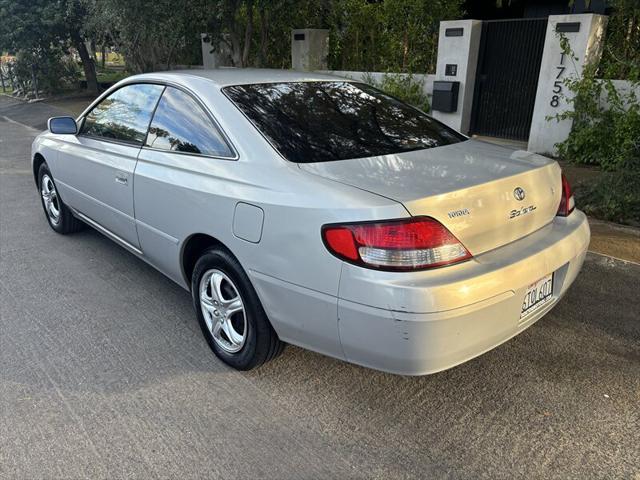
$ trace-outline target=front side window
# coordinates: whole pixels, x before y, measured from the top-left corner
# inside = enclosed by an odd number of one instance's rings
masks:
[[[271,142],[284,158],[297,163],[321,162],[384,155],[431,148],[459,142],[466,138],[425,114],[394,98],[368,85],[343,81],[315,81],[241,85],[227,87],[223,90],[233,102]]]
[[[137,145],[142,145],[144,141],[153,110],[165,86],[150,84],[135,84],[125,86],[117,90],[97,104],[86,117],[80,133],[89,136],[120,141]]]
[[[146,146],[159,149],[220,157],[232,157],[233,153],[219,131],[205,112],[189,94],[175,88],[167,87],[159,103],[150,126]]]

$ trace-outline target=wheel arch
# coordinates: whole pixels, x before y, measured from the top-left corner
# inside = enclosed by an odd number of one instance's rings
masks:
[[[40,168],[42,164],[46,163],[46,161],[44,157],[41,153],[36,153],[33,158],[32,165],[34,180],[36,184],[37,187],[38,185],[38,173]]]
[[[181,272],[186,285],[191,289],[191,279],[196,263],[204,251],[213,248],[220,248],[225,250],[237,259],[231,250],[222,242],[218,239],[208,234],[202,233],[196,233],[189,236],[183,243],[180,254]]]

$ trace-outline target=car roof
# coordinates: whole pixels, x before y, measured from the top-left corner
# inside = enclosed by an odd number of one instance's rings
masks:
[[[345,78],[324,73],[289,70],[237,68],[226,67],[215,69],[199,69],[179,70],[136,75],[134,80],[155,79],[160,79],[168,81],[179,81],[187,83],[195,77],[209,80],[221,88],[226,86],[261,83],[296,82],[315,81],[325,81],[346,80]]]

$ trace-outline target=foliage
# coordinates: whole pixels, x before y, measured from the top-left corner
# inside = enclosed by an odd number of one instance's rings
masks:
[[[424,91],[424,82],[418,79],[411,74],[405,75],[399,75],[387,73],[383,76],[381,81],[377,81],[369,74],[365,75],[363,81],[381,90],[390,95],[402,100],[407,103],[425,112],[429,112],[430,107],[428,95]]]
[[[575,193],[577,203],[587,214],[610,221],[640,226],[640,158],[636,158],[631,167],[614,172],[606,172],[593,183],[577,185]]]
[[[20,52],[24,61],[31,61],[30,71],[57,73],[57,69],[67,65],[62,57],[68,54],[70,45],[75,48],[81,59],[87,80],[91,89],[97,89],[95,78],[95,67],[85,45],[84,28],[87,16],[87,0],[0,0],[0,48],[15,52]],[[52,86],[56,83],[56,78],[45,80]]]
[[[101,83],[115,83],[119,81],[128,76],[124,70],[120,69],[113,69],[109,68],[101,69],[101,68],[97,70],[98,80]]]
[[[610,79],[601,80],[596,78],[597,64],[590,64],[585,67],[581,76],[567,76],[563,82],[571,94],[565,97],[571,108],[551,118],[558,120],[572,120],[572,129],[567,139],[557,145],[558,153],[561,158],[575,163],[597,165],[606,170],[615,170],[628,167],[630,163],[637,163],[640,156],[640,104],[634,90],[639,84],[634,82],[628,92],[620,91]],[[565,37],[561,37],[560,42],[565,55],[576,60]]]
[[[635,91],[640,86],[640,82],[631,82],[631,87],[625,94],[613,81],[596,79],[597,65],[593,64],[585,67],[582,76],[567,77],[564,81],[571,95],[566,99],[572,108],[552,118],[559,120],[569,119],[573,121],[572,129],[567,139],[556,146],[560,157],[572,163],[598,165],[605,171],[594,183],[579,185],[576,189],[577,201],[587,213],[602,218],[619,222],[640,224],[640,103]],[[565,54],[576,60],[566,40],[561,38],[561,45]]]
[[[77,64],[68,58],[61,55],[51,55],[50,51],[43,52],[33,51],[20,51],[17,56],[15,61],[11,62],[12,75],[16,80],[22,92],[27,93],[35,89],[32,83],[34,74],[37,84],[38,90],[45,92],[55,92],[76,87],[80,77],[80,72]]]
[[[423,0],[386,0],[382,2],[371,2],[367,0],[185,0],[183,9],[177,11],[168,0],[103,0],[92,3],[89,27],[98,42],[107,42],[124,54],[128,66],[132,72],[150,71],[164,66],[168,68],[180,58],[195,58],[194,63],[199,63],[200,33],[210,32],[213,49],[223,44],[234,65],[239,67],[254,66],[281,68],[290,68],[290,31],[294,28],[328,28],[330,32],[329,67],[333,69],[391,70],[409,72],[426,72],[435,70],[439,21],[446,18],[458,18],[461,14],[462,0],[427,2]],[[141,22],[140,18],[153,18],[153,22]]]
[[[636,162],[640,149],[640,105],[632,88],[628,93],[619,92],[611,80],[599,80],[595,78],[592,68],[588,68],[583,78],[567,80],[566,85],[576,96],[568,100],[574,109],[558,114],[557,119],[573,119],[573,126],[568,138],[557,146],[560,157],[575,163],[597,165],[606,170],[615,170],[625,167],[630,162]]]
[[[640,80],[640,0],[609,0],[611,11],[608,21],[603,54],[599,70],[599,76],[612,79]]]
[[[437,48],[439,25],[440,20],[460,18],[462,14],[462,1],[386,0],[382,2],[373,2],[366,0],[333,0],[329,19],[330,37],[330,48],[329,63],[331,69],[340,70],[385,71],[434,73],[437,57]]]
[[[128,69],[133,73],[138,73],[156,70],[160,68],[169,68],[179,58],[195,46],[199,48],[200,40],[199,32],[205,31],[205,22],[203,16],[207,6],[204,0],[185,0],[183,8],[177,9],[175,2],[167,0],[100,0],[91,3],[87,28],[100,43],[108,43],[124,56]]]

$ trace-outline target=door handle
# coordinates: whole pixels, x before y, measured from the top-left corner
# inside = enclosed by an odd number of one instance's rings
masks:
[[[127,177],[124,175],[116,175],[115,179],[116,183],[118,183],[123,185],[127,185],[128,181]]]

